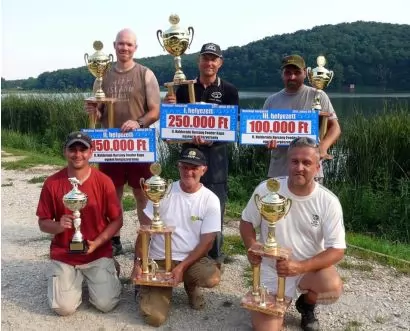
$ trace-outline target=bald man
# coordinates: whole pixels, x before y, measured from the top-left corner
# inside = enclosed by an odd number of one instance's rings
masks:
[[[153,72],[148,68],[138,63],[133,59],[138,46],[135,33],[129,29],[119,31],[114,42],[114,48],[116,52],[117,61],[103,78],[102,87],[106,96],[117,100],[114,105],[114,127],[119,128],[124,132],[142,128],[146,128],[158,120],[160,105],[160,93],[158,81]],[[149,169],[150,163],[101,163],[99,167],[101,171],[108,175],[114,183],[119,200],[122,201],[124,185],[128,184],[132,189],[136,201],[138,218],[140,219],[147,202],[139,183],[141,177],[148,179],[151,175]],[[94,113],[103,126],[108,128],[108,115],[104,104],[86,101],[85,109],[89,113]],[[114,256],[123,253],[119,232],[112,240]]]

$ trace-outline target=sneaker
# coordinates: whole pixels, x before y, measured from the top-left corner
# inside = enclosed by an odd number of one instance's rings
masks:
[[[123,248],[121,243],[117,244],[113,242],[112,241],[113,255],[114,256],[115,256],[119,255],[124,254]]]
[[[184,288],[188,296],[189,303],[192,308],[196,310],[200,310],[204,308],[205,306],[205,302],[204,297],[199,287],[197,286],[196,286],[192,288],[188,288],[186,284],[184,282]]]
[[[305,331],[318,331],[320,330],[319,323],[318,319],[316,318],[314,310],[315,310],[316,305],[314,304],[309,304],[305,302],[304,301],[304,294],[300,295],[295,304],[296,308],[299,313],[301,313],[301,328]]]

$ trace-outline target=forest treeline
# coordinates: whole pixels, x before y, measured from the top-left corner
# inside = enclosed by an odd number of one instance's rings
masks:
[[[342,91],[354,83],[357,90],[388,91],[410,91],[410,25],[357,21],[359,22],[319,26],[309,30],[302,30],[292,33],[272,36],[253,42],[241,47],[230,47],[224,51],[224,64],[220,74],[227,80],[232,82],[240,89],[257,89],[264,90],[281,87],[280,72],[280,65],[281,59],[284,55],[296,53],[302,55],[310,67],[316,67],[316,59],[318,55],[325,55],[328,63],[326,67],[335,73],[333,81],[328,90]],[[23,80],[6,80],[1,77],[2,89],[46,90],[51,91],[89,91],[93,85],[94,79],[85,66],[71,69],[63,69],[51,72],[44,72],[36,78],[31,77]],[[161,85],[171,80],[175,71],[172,57],[167,55],[138,59],[138,61],[152,69],[156,75]],[[182,55],[182,64],[184,72],[189,79],[197,76],[197,61],[198,53]],[[105,49],[107,54],[114,50]]]

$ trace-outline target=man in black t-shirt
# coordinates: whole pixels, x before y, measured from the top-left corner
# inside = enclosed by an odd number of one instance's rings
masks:
[[[195,97],[196,102],[203,102],[224,105],[239,105],[239,100],[238,91],[234,85],[220,78],[217,74],[223,63],[223,56],[220,46],[214,43],[208,43],[203,45],[200,52],[198,64],[199,74],[194,85]],[[206,155],[208,166],[208,170],[200,181],[209,189],[217,195],[220,200],[221,208],[221,233],[217,235],[213,247],[209,252],[209,256],[214,259],[219,265],[223,263],[224,257],[222,252],[223,238],[222,232],[223,226],[223,218],[228,190],[227,184],[228,178],[228,151],[226,142],[213,142],[204,140],[202,137],[194,137],[191,144],[184,144],[184,148],[192,145],[202,151]],[[177,90],[175,96],[167,95],[164,100],[165,103],[189,103],[188,85],[180,85]]]

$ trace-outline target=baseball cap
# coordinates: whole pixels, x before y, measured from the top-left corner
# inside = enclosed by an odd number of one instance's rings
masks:
[[[281,66],[282,70],[285,66],[292,65],[293,65],[299,68],[300,69],[304,69],[306,66],[304,59],[299,55],[290,55],[288,56],[287,56],[282,59],[282,64]]]
[[[200,55],[207,54],[212,54],[222,58],[222,53],[221,49],[219,45],[214,43],[207,43],[203,45],[200,52]]]
[[[75,131],[75,132],[70,133],[67,138],[65,143],[65,147],[67,148],[76,143],[76,142],[81,143],[87,147],[88,148],[90,148],[92,144],[92,140],[91,139],[88,135],[83,132],[79,131]]]
[[[207,164],[206,158],[205,156],[199,149],[195,148],[187,148],[182,151],[180,155],[180,159],[177,161],[180,162],[187,163],[200,166],[206,166]]]

